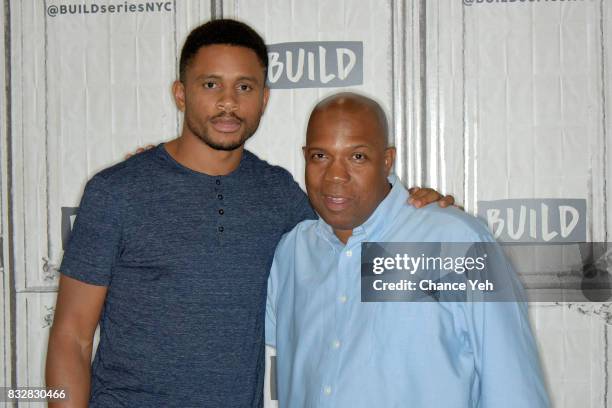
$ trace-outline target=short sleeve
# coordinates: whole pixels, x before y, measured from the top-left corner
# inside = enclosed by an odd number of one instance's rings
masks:
[[[122,227],[121,222],[119,201],[112,196],[107,180],[97,174],[86,185],[77,214],[73,229],[59,269],[61,273],[69,277],[91,284],[107,287],[110,281],[112,268],[119,253]]]

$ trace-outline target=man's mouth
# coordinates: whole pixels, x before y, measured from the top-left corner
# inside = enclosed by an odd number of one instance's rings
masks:
[[[323,195],[323,200],[326,207],[331,211],[341,211],[347,208],[350,202],[350,199],[346,197],[337,195]]]
[[[224,133],[233,133],[239,130],[241,126],[242,122],[241,120],[235,117],[229,116],[220,116],[222,117],[217,117],[210,120],[214,129],[219,132]]]

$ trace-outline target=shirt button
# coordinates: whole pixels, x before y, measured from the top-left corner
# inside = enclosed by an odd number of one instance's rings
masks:
[[[218,231],[221,232],[225,231],[224,230],[224,228],[225,227],[222,226],[218,227]]]
[[[225,214],[224,213],[224,210],[223,209],[219,209],[218,213],[221,215]]]
[[[342,343],[338,340],[335,340],[333,343],[333,348],[337,349],[340,348],[341,344]]]
[[[346,295],[343,295],[339,296],[339,301],[342,303],[346,303],[347,301],[347,297]]]
[[[330,386],[326,386],[324,389],[325,396],[326,395],[331,395],[332,390]]]
[[[346,256],[349,257],[353,256],[352,255],[352,250],[347,250],[346,252]]]
[[[223,199],[223,195],[222,194],[218,194],[217,197],[220,201],[221,200]]]
[[[217,180],[215,181],[216,185],[220,185],[221,184],[220,180]]]

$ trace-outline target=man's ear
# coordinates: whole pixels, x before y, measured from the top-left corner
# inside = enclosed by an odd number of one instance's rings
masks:
[[[185,85],[179,80],[175,80],[172,86],[172,92],[174,97],[175,103],[178,109],[183,112],[185,111]]]
[[[268,86],[264,86],[263,95],[263,99],[262,114],[264,113],[269,99],[270,93],[270,89]]]
[[[396,151],[395,147],[389,147],[385,149],[384,156],[385,172],[388,177],[389,175],[394,163],[396,155]]]

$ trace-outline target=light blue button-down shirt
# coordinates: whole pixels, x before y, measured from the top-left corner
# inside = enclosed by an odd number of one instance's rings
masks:
[[[361,242],[492,242],[490,234],[476,219],[454,208],[442,209],[434,204],[418,210],[406,204],[409,195],[396,177],[392,176],[393,189],[366,222],[355,230],[345,246],[322,219],[303,221],[284,237],[277,248],[269,280],[266,325],[266,343],[277,348],[277,388],[280,408],[389,408],[398,407],[431,408],[516,408],[547,407],[549,403],[542,378],[538,355],[524,303],[435,303],[361,303],[360,264]]]

